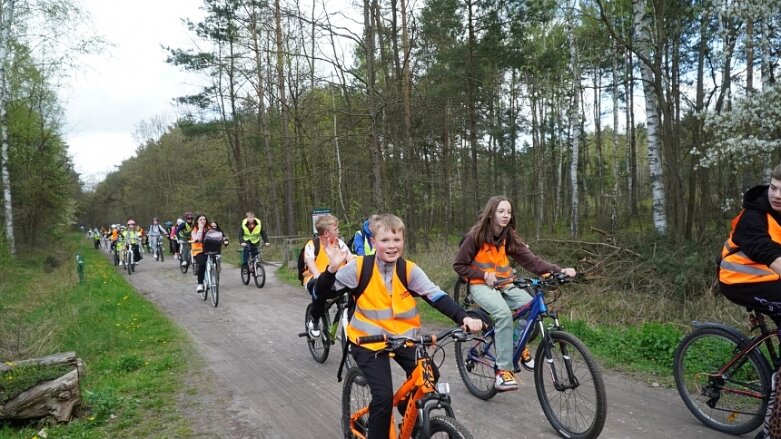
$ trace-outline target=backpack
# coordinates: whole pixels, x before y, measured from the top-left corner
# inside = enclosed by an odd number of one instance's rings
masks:
[[[309,241],[303,246],[300,250],[298,257],[297,265],[298,277],[299,281],[303,284],[304,277],[304,273],[307,269],[306,264],[304,257],[305,253],[305,248]],[[319,253],[320,245],[320,240],[317,236],[312,241],[314,245],[314,254],[316,259]]]
[[[355,309],[357,300],[364,291],[371,279],[375,262],[375,255],[364,256],[359,279],[358,285],[354,288],[349,296],[348,307],[348,320],[352,319]],[[409,290],[408,281],[406,274],[406,260],[400,257],[396,262],[396,274],[404,287],[413,294],[415,291]],[[342,373],[346,359],[348,349],[344,349],[339,367],[337,376],[338,382],[342,382]]]
[[[361,239],[363,239],[363,236],[362,231],[358,230],[351,237],[347,242],[346,244],[351,251],[352,253],[356,253],[357,249],[355,248],[356,234],[360,234]]]

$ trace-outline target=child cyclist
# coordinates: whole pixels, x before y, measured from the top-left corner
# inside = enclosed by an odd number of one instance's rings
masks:
[[[489,199],[477,222],[466,235],[454,260],[453,267],[456,272],[469,281],[470,294],[475,302],[490,314],[495,325],[496,355],[497,368],[495,386],[498,391],[518,390],[518,385],[513,372],[513,329],[512,310],[520,307],[532,300],[531,296],[525,291],[513,285],[515,278],[511,268],[508,256],[526,269],[538,275],[550,272],[561,272],[573,278],[577,273],[573,268],[561,268],[533,254],[515,231],[515,221],[511,202],[505,196],[495,196]],[[534,367],[533,360],[527,349],[522,354],[522,360],[528,367]]]
[[[371,222],[372,244],[376,251],[372,276],[363,292],[353,291],[355,302],[355,310],[347,329],[349,341],[354,344],[357,337],[380,334],[417,336],[420,330],[420,318],[415,297],[421,297],[436,309],[471,331],[479,331],[482,327],[482,321],[470,317],[415,264],[404,260],[408,287],[404,286],[396,271],[396,264],[401,259],[404,248],[405,225],[400,218],[390,214],[379,215]],[[361,346],[351,345],[350,351],[370,387],[372,397],[369,407],[369,439],[388,438],[393,405],[393,386],[390,367],[390,353],[383,350],[385,344],[380,343]],[[348,252],[342,250],[336,238],[332,237],[323,244],[329,260],[328,266],[320,275],[315,285],[316,301],[322,301],[335,296],[344,288],[354,289],[358,286],[362,265],[367,257],[361,256],[341,267],[346,260]],[[393,358],[409,376],[416,364],[414,348],[404,347],[394,351]]]
[[[346,254],[347,258],[342,264],[352,261],[354,257],[345,243],[339,237],[339,221],[334,215],[327,214],[317,217],[315,226],[318,236],[307,242],[304,249],[305,270],[303,274],[303,284],[312,297],[313,303],[311,314],[321,316],[326,302],[315,300],[314,287],[318,277],[326,268],[329,263],[328,255],[323,250],[326,243],[332,242],[340,248]],[[310,337],[317,338],[321,335],[318,325],[319,317],[307,322],[307,327]]]

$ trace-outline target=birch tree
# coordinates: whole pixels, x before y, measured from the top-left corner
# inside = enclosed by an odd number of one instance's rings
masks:
[[[8,93],[7,65],[9,61],[11,28],[14,18],[15,0],[0,1],[0,143],[0,160],[2,164],[2,178],[4,207],[5,235],[11,255],[15,255],[16,251],[14,231],[11,183],[9,171],[7,103]]]
[[[646,126],[648,137],[648,155],[650,176],[652,192],[652,211],[654,228],[659,235],[667,235],[667,224],[664,180],[661,159],[661,143],[659,135],[660,122],[659,118],[657,76],[658,72],[654,72],[653,68],[652,57],[661,55],[652,52],[651,18],[649,14],[645,0],[633,0],[634,28],[636,47],[635,52],[641,60],[640,69],[644,92],[646,115]]]

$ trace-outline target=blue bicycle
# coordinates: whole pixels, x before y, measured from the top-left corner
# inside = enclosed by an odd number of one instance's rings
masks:
[[[526,279],[521,277],[515,281],[515,285],[533,294],[532,301],[515,311],[512,316],[515,323],[522,325],[523,329],[519,338],[514,344],[513,361],[515,372],[520,372],[521,356],[524,349],[532,339],[539,340],[535,355],[534,378],[536,392],[545,416],[553,427],[561,436],[576,439],[596,438],[601,432],[606,421],[607,407],[605,385],[599,368],[586,347],[579,339],[563,330],[556,313],[548,309],[548,304],[556,300],[557,296],[546,303],[545,292],[571,280],[561,273],[547,277]],[[455,341],[455,355],[459,372],[468,390],[477,397],[486,400],[497,394],[495,387],[496,361],[494,337],[494,328],[489,315],[484,309],[466,309],[470,317],[480,318],[488,325],[481,337],[468,341]],[[464,304],[472,303],[467,294]],[[553,322],[544,322],[548,318]]]

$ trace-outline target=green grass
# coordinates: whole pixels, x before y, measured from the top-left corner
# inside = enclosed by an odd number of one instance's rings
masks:
[[[49,437],[67,438],[140,437],[191,437],[192,433],[188,422],[177,409],[173,401],[183,387],[183,379],[194,354],[184,333],[170,322],[150,303],[137,294],[106,259],[91,247],[85,239],[73,236],[60,247],[64,264],[48,274],[42,270],[46,258],[35,254],[20,256],[19,260],[1,266],[0,277],[5,280],[1,292],[4,298],[0,316],[0,360],[6,361],[72,350],[85,362],[87,372],[81,382],[83,405],[82,415],[68,424],[46,427]],[[36,423],[26,426],[0,426],[0,438],[31,438],[42,427]],[[85,281],[78,284],[73,255],[78,251],[83,255],[85,263]]]

